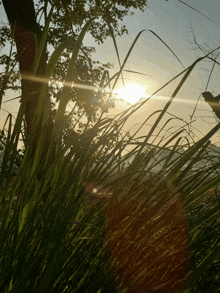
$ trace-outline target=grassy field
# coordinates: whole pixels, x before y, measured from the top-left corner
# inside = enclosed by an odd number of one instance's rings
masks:
[[[123,127],[127,119],[148,102],[148,99],[139,102],[114,118],[103,118],[103,112],[96,123],[85,128],[80,135],[64,137],[64,119],[66,106],[69,98],[69,87],[64,86],[54,124],[51,144],[47,152],[44,153],[46,132],[42,130],[37,147],[27,141],[23,128],[24,105],[22,103],[14,125],[10,113],[1,134],[1,142],[3,149],[0,177],[0,212],[1,216],[0,251],[0,292],[86,292],[90,293],[111,292],[219,292],[220,283],[219,278],[220,227],[219,214],[220,209],[218,164],[210,162],[206,167],[196,170],[192,168],[202,160],[211,138],[220,128],[220,123],[198,141],[192,142],[186,123],[177,130],[168,132],[170,119],[162,124],[168,109],[196,64],[209,55],[197,60],[189,67],[179,74],[182,78],[178,86],[163,109],[149,115],[143,123],[142,128],[151,116],[155,116],[155,120],[146,136],[139,138],[138,131],[132,135],[123,131]],[[169,148],[170,152],[165,159],[161,160],[162,168],[156,173],[152,172],[152,158],[157,158],[158,148]],[[69,67],[74,68],[80,46],[89,24],[80,33]],[[61,47],[52,54],[45,76],[50,76],[60,55]],[[42,116],[43,100],[46,88],[43,88],[36,112],[36,122]],[[141,32],[135,40],[115,78],[114,87]],[[73,70],[67,71],[66,84],[72,80]],[[24,143],[24,151],[18,150],[18,143],[21,138]],[[44,112],[43,125],[47,122],[47,116]],[[174,155],[181,149],[179,157]],[[55,151],[55,156],[50,160]]]

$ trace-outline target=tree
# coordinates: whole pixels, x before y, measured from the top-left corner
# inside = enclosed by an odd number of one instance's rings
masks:
[[[3,0],[3,5],[9,21],[11,32],[10,36],[8,26],[3,25],[1,29],[1,41],[0,46],[4,46],[12,35],[16,46],[17,52],[11,55],[11,58],[4,54],[0,60],[0,64],[6,66],[7,75],[1,75],[2,91],[2,96],[7,88],[16,89],[20,89],[15,83],[18,76],[17,71],[9,70],[9,66],[14,68],[17,59],[19,66],[19,72],[21,76],[21,103],[25,103],[25,117],[27,133],[31,135],[32,129],[32,118],[38,102],[40,92],[43,84],[45,72],[49,55],[48,46],[56,48],[61,42],[68,39],[75,40],[79,34],[82,27],[87,21],[93,17],[95,18],[90,26],[89,31],[98,43],[102,42],[111,34],[109,26],[111,26],[115,34],[120,35],[127,32],[126,27],[119,24],[126,15],[133,14],[130,10],[131,8],[138,9],[143,11],[147,4],[147,0],[142,0],[138,1],[132,0],[120,0],[116,1],[102,0],[83,0],[79,1],[69,0],[40,0],[36,1],[30,0]],[[78,58],[76,74],[73,82],[87,85],[96,86],[100,80],[103,70],[109,68],[111,64],[95,64],[91,59],[91,54],[94,49],[87,47],[83,47]],[[60,91],[66,69],[66,65],[70,58],[71,48],[65,50],[56,67],[51,77],[51,85],[48,90],[48,94],[45,98],[44,108],[50,117],[48,125],[48,141],[53,125],[53,118],[51,105],[52,97],[59,101]],[[94,95],[94,91],[83,89],[75,89],[71,91],[71,99],[76,102],[77,109],[85,114],[90,119],[94,118],[97,112],[103,105],[102,103],[96,104],[90,103]],[[42,37],[43,28],[47,22],[50,8],[54,5],[53,16],[50,23],[47,39],[43,48],[36,71],[37,72],[33,72],[33,68],[36,61],[36,56]],[[37,143],[38,137],[41,130],[41,121],[38,127],[38,131],[35,142]]]

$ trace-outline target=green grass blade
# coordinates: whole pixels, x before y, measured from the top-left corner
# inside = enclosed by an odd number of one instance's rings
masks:
[[[48,33],[49,27],[53,13],[54,7],[55,5],[53,4],[51,8],[45,25],[40,42],[38,48],[35,59],[34,58],[33,73],[35,75],[37,71],[43,50],[44,46],[45,46],[46,40]]]

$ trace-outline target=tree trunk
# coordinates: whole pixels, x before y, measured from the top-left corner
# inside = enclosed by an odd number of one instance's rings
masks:
[[[21,103],[25,103],[25,117],[27,134],[32,137],[32,143],[31,147],[32,151],[31,156],[34,157],[42,129],[42,116],[36,129],[36,133],[33,132],[32,121],[34,112],[38,102],[47,63],[46,44],[43,50],[35,76],[33,73],[33,67],[36,54],[40,41],[42,33],[39,25],[36,20],[34,5],[33,0],[3,0],[3,4],[10,24],[14,40],[16,44],[21,76],[22,94]],[[43,152],[39,163],[37,176],[39,180],[44,180],[45,171],[47,170],[47,166],[45,166],[45,158],[47,155],[51,140],[53,125],[51,112],[51,108],[49,105],[49,109],[44,109],[50,117],[45,129],[46,133]],[[43,196],[43,200],[46,201],[51,191],[50,183],[47,183],[47,189]],[[55,160],[55,148],[50,155],[49,165]],[[48,94],[45,103],[45,108],[50,104],[50,98]]]
[[[34,4],[33,0],[3,0],[3,5],[9,21],[14,39],[16,44],[21,76],[22,94],[21,102],[26,104],[25,115],[25,119],[27,127],[27,133],[31,135],[32,126],[32,122],[33,114],[37,104],[39,97],[40,89],[41,91],[42,82],[38,82],[44,77],[46,66],[47,57],[46,50],[46,46],[44,47],[39,64],[37,71],[35,76],[33,76],[33,66],[41,36],[42,33],[39,25],[37,22],[35,13]],[[50,115],[51,109],[48,109],[48,114]],[[49,104],[47,100],[47,105]],[[49,99],[49,95],[47,98]]]

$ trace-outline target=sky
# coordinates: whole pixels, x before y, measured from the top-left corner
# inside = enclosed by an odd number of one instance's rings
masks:
[[[199,57],[205,54],[195,45],[194,36],[199,45],[210,51],[220,46],[220,15],[218,12],[220,8],[220,2],[217,0],[206,1],[202,0],[185,0],[184,2],[209,17],[213,22],[177,0],[161,1],[163,0],[149,0],[148,5],[144,13],[138,12],[132,17],[127,17],[124,22],[129,30],[129,35],[116,38],[122,62],[125,57],[131,45],[138,33],[142,30],[148,30],[143,32],[135,46],[125,67],[126,70],[136,71],[149,76],[143,76],[136,74],[128,73],[124,73],[125,83],[136,83],[144,88],[147,96],[151,95],[158,89],[164,85],[171,79],[181,72],[184,68],[168,49],[150,30],[156,34],[171,48],[181,61],[185,68],[189,66]],[[217,95],[220,91],[219,82],[219,68],[216,66],[206,89],[207,83],[213,63],[206,60],[198,64],[178,94],[174,102],[168,110],[172,114],[189,122],[195,106],[199,97],[199,102],[193,118],[197,120],[194,126],[200,131],[204,134],[208,131],[217,123],[213,113],[200,96],[205,90]],[[134,116],[132,121],[130,121],[128,128],[140,123],[151,113],[156,110],[161,109],[172,94],[180,80],[179,78],[163,89]],[[97,53],[93,57],[104,62],[111,61],[116,65],[111,75],[118,71],[116,54],[112,40],[108,38],[105,43],[97,48]],[[91,46],[92,40],[88,36],[85,43]],[[219,138],[215,137],[212,141],[218,142]]]
[[[212,50],[220,46],[220,4],[219,0],[184,0],[184,2],[209,17],[213,22],[177,0],[149,0],[145,12],[135,12],[134,16],[126,18],[123,22],[127,27],[129,34],[116,38],[121,61],[123,61],[131,45],[138,33],[142,30],[147,30],[142,33],[131,54],[126,64],[125,69],[142,73],[143,75],[124,72],[123,76],[126,84],[133,83],[140,85],[144,88],[146,97],[152,94],[184,69],[180,63],[168,49],[150,30],[160,37],[173,51],[178,57],[186,69],[198,58],[204,55],[195,44],[193,37],[194,35],[198,44],[208,50]],[[211,110],[200,96],[206,89],[216,95],[220,93],[219,78],[219,69],[217,64],[215,67],[207,88],[206,88],[211,68],[213,64],[207,60],[198,64],[179,92],[174,102],[169,109],[170,113],[189,122],[198,98],[200,98],[195,114],[193,118],[197,120],[194,125],[204,134],[216,124],[216,120]],[[180,80],[180,77],[163,89],[148,102],[139,111],[128,124],[128,128],[140,123],[154,111],[162,108],[175,89]],[[108,38],[103,44],[98,46],[89,34],[84,41],[84,45],[95,46],[97,53],[93,56],[96,60],[113,63],[115,66],[110,72],[111,77],[119,69],[115,51],[112,39]],[[16,113],[19,103],[14,102],[2,104],[4,109]],[[125,105],[118,103],[115,110],[109,113],[113,114],[125,108]],[[0,17],[4,20],[4,13],[0,10]],[[118,89],[122,84],[120,81],[117,86]],[[218,136],[213,140],[218,143]]]

